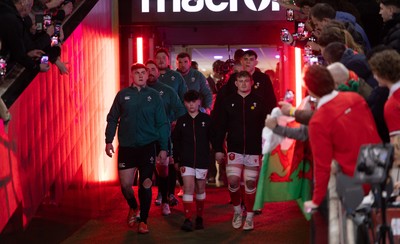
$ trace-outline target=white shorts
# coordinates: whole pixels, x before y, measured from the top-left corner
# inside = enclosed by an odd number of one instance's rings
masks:
[[[233,152],[229,152],[227,153],[228,163],[226,164],[231,165],[242,165],[252,167],[260,166],[260,155],[254,155],[240,154]]]
[[[183,167],[180,167],[180,171],[182,176],[195,176],[196,179],[200,179],[202,180],[206,179],[207,174],[208,170],[206,169],[196,169],[189,167],[185,166],[181,166]]]

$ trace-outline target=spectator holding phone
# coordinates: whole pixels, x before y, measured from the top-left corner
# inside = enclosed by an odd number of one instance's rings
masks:
[[[0,2],[0,38],[2,41],[2,49],[0,55],[5,57],[9,57],[8,62],[8,72],[17,63],[19,63],[29,70],[45,72],[50,68],[48,64],[41,64],[36,61],[45,53],[43,51],[36,49],[27,49],[25,41],[30,39],[28,32],[24,30],[24,23],[23,18],[27,16],[31,10],[33,2],[33,0],[5,0]]]

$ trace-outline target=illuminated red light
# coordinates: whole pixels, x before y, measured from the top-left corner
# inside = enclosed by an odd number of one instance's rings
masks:
[[[139,63],[143,63],[143,39],[142,37],[138,37],[136,38],[137,48],[137,62]]]
[[[297,108],[300,104],[302,100],[302,57],[301,49],[299,48],[295,48],[295,88],[296,102],[296,106]]]

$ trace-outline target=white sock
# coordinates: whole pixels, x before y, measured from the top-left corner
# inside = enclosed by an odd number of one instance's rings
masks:
[[[254,215],[254,212],[247,212],[246,220],[252,220]]]
[[[236,205],[238,206],[233,206],[234,208],[235,213],[242,213],[242,210],[241,205]]]

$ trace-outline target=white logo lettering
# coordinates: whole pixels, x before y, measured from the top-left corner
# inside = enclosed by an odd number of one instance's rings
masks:
[[[214,4],[214,0],[172,0],[172,12],[181,12],[181,10],[188,12],[199,12],[203,10],[206,5],[207,9],[213,12],[221,12],[225,10],[229,7],[230,12],[238,12],[238,0],[227,0],[218,4]],[[244,0],[245,5],[251,10],[257,12],[265,10],[270,4],[271,0],[262,0],[260,4],[257,8],[253,0]],[[142,13],[150,13],[150,0],[141,0],[142,5],[141,7]],[[165,13],[165,0],[157,0],[157,13]],[[272,11],[279,11],[279,5],[276,1],[272,0],[272,7]]]
[[[254,3],[254,0],[245,0],[245,3],[248,8],[254,11],[261,11],[267,8],[270,3],[270,0],[262,0],[262,2],[260,4],[259,8],[257,9]]]

